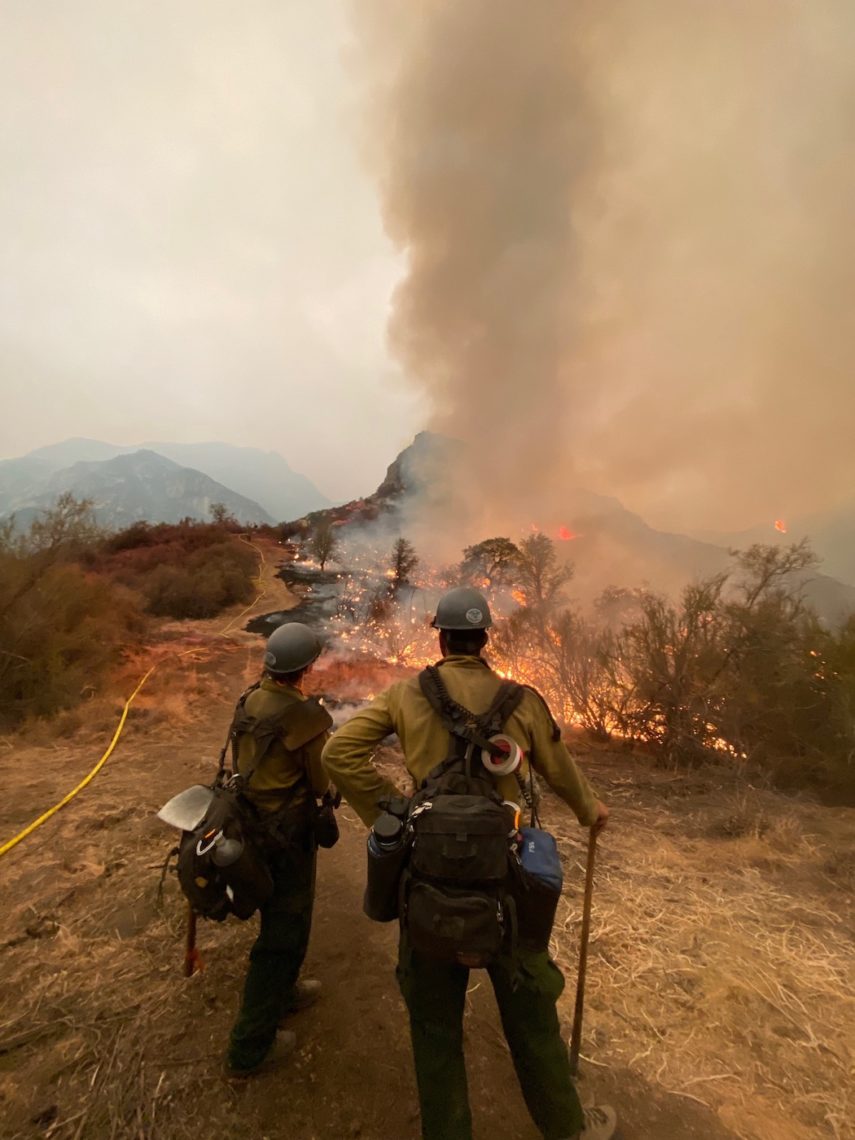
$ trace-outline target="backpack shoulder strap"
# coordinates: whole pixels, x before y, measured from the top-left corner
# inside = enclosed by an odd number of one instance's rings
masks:
[[[328,711],[316,698],[288,701],[280,710],[258,719],[245,711],[245,701],[252,690],[248,690],[239,700],[232,724],[231,733],[234,767],[236,771],[238,742],[240,735],[251,734],[257,745],[252,762],[244,774],[244,781],[248,784],[274,742],[279,738],[289,752],[295,752],[329,729],[334,724]]]
[[[505,724],[522,700],[524,695],[524,686],[508,680],[502,680],[490,707],[479,718],[483,725],[486,734],[491,736],[502,730]]]
[[[237,725],[245,716],[245,704],[250,694],[260,687],[260,682],[255,682],[246,689],[238,699],[220,754],[217,776],[215,784],[220,785],[224,783],[225,760],[227,750],[231,743],[232,772],[237,773]]]
[[[453,736],[498,755],[502,750],[491,745],[489,737],[498,733],[523,698],[524,687],[510,681],[502,681],[488,709],[483,714],[476,714],[451,698],[436,666],[427,666],[418,676],[420,689],[442,721],[443,725]]]
[[[459,717],[454,715],[451,699],[436,666],[431,665],[424,668],[418,675],[418,682],[421,691],[448,731],[454,733],[457,726]],[[464,706],[458,706],[462,711]]]

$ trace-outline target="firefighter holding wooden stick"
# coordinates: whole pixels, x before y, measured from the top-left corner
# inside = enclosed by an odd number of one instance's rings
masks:
[[[561,887],[560,863],[554,839],[534,824],[537,820],[533,769],[594,834],[606,825],[608,813],[571,757],[543,698],[533,689],[502,680],[482,656],[492,621],[486,598],[477,590],[461,586],[440,598],[435,619],[442,660],[415,678],[396,683],[337,731],[326,744],[322,757],[327,773],[371,830],[365,912],[382,922],[398,916],[401,926],[397,977],[409,1013],[424,1140],[471,1140],[472,1126],[464,1063],[462,1021],[470,968],[486,968],[493,986],[512,1058],[530,1114],[546,1140],[609,1140],[616,1128],[616,1114],[608,1105],[583,1110],[572,1080],[567,1046],[561,1035],[556,1005],[565,980],[548,953],[549,933]],[[370,762],[376,746],[392,731],[399,735],[407,768],[419,789],[409,801]],[[532,827],[518,827],[524,806],[531,814]]]

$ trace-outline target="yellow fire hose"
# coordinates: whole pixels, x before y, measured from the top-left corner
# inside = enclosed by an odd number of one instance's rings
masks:
[[[101,769],[115,749],[123,729],[132,703],[157,667],[153,665],[142,677],[124,704],[118,724],[108,747],[91,771],[61,800],[46,811],[15,836],[0,846],[0,856],[4,855],[72,800],[80,791],[88,785]],[[267,591],[262,590],[252,602],[233,618],[219,631],[219,635],[225,635],[233,625],[258,604]],[[265,559],[263,551],[244,536],[238,536],[255,549],[260,558],[257,582],[261,583],[261,577]],[[178,658],[200,652],[196,647],[177,655]]]
[[[5,854],[68,803],[85,787],[89,784],[102,767],[112,753],[119,739],[127,717],[130,706],[154,670],[154,665],[144,675],[124,705],[120,719],[109,746],[91,771],[61,800],[42,814],[19,833],[0,847],[0,856]]]

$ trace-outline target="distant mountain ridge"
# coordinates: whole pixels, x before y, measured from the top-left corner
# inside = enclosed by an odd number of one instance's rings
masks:
[[[61,493],[72,492],[77,499],[91,499],[96,521],[112,529],[120,529],[139,521],[176,523],[187,517],[210,521],[212,504],[222,503],[228,512],[244,523],[271,523],[272,519],[258,504],[234,492],[201,472],[184,467],[152,451],[140,450],[106,460],[82,461],[41,476],[37,493],[21,495],[10,504],[0,499],[5,514],[14,514],[19,525],[25,526],[41,511],[52,507]],[[0,486],[4,485],[0,466]]]
[[[242,514],[235,512],[242,521],[278,521],[328,506],[329,502],[307,477],[292,470],[284,458],[277,453],[217,442],[192,444],[160,442],[130,447],[85,438],[73,438],[32,451],[23,457],[0,461],[0,515],[35,507],[47,493],[73,489],[69,480],[77,479],[79,474],[62,475],[81,463],[97,464],[144,451],[155,453],[182,468],[193,470],[211,479],[222,487],[217,501],[223,501],[227,494],[243,501]],[[171,515],[173,509],[165,503],[163,508]],[[151,509],[162,512],[154,501]],[[150,521],[168,521],[153,517]],[[194,510],[186,513],[195,518]]]

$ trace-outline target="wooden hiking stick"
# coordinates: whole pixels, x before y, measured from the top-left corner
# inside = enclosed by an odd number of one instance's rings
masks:
[[[589,831],[583,913],[574,1017],[569,1055],[571,1075],[577,1076],[580,1050],[587,961],[587,954],[590,928],[597,835],[597,830],[592,826]]]

